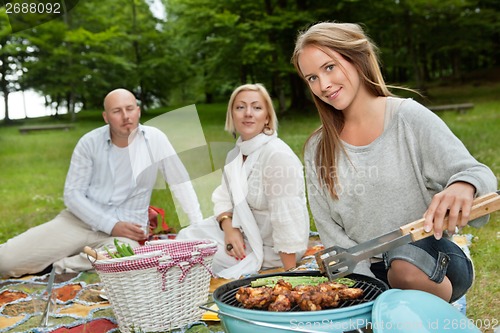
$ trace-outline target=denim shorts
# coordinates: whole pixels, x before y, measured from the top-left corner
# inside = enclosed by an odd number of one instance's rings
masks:
[[[474,277],[474,271],[472,262],[460,248],[460,247],[448,239],[444,238],[437,240],[433,237],[426,238],[397,248],[384,253],[384,261],[377,264],[372,264],[371,268],[374,274],[379,278],[387,282],[387,271],[394,259],[404,260],[411,263],[428,275],[431,280],[437,283],[441,283],[446,275],[450,281],[453,288],[452,294],[450,302],[454,302],[465,294],[472,284]]]

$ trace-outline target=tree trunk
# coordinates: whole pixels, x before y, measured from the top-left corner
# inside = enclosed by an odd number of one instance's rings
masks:
[[[3,95],[4,99],[4,104],[5,114],[4,123],[7,124],[11,123],[12,121],[10,118],[9,113],[8,100],[9,94],[8,90],[7,92],[2,88]]]
[[[291,101],[290,110],[304,112],[308,107],[312,105],[312,103],[307,97],[305,92],[306,88],[302,80],[298,75],[290,73],[289,76],[290,85],[291,89],[290,94],[291,92]]]
[[[4,104],[5,114],[4,123],[7,124],[11,123],[13,121],[10,119],[9,112],[8,99],[9,95],[8,82],[6,78],[7,72],[7,67],[6,57],[4,54],[0,55],[0,88],[2,92],[4,100]],[[0,45],[0,49],[3,49],[5,47],[5,43],[2,42]]]
[[[73,88],[76,84],[75,85],[71,84],[68,92],[66,96],[67,98],[67,110],[70,117],[70,122],[76,122],[75,106],[74,108],[75,102],[75,94]],[[65,5],[65,1],[62,1],[63,9],[64,13],[63,18],[65,24],[70,30],[72,23],[70,12]],[[72,68],[73,60],[72,54],[70,51],[68,59],[68,68]],[[71,49],[71,43],[68,43],[68,48]],[[73,79],[69,80],[73,82]],[[56,115],[58,114],[56,111]]]
[[[277,97],[278,103],[278,109],[276,110],[278,114],[282,114],[286,113],[286,100],[284,92],[283,85],[281,78],[278,73],[274,73],[273,77],[272,78],[272,85],[271,90],[273,94]]]
[[[287,108],[285,95],[281,73],[279,70],[272,70],[272,89],[278,100],[278,113],[282,114],[286,113]],[[277,32],[271,31],[268,35],[268,39],[271,45],[279,45]],[[274,9],[271,0],[265,0],[265,9],[267,14],[271,16],[274,12]],[[278,48],[275,48],[271,55],[272,57],[272,63],[276,64],[280,62],[280,55],[278,52]],[[286,8],[286,0],[279,0],[277,6],[282,9]]]
[[[431,76],[429,71],[430,69],[430,67],[428,63],[428,58],[427,54],[428,54],[425,43],[421,43],[420,46],[422,57],[421,56],[422,62],[422,79],[424,82],[428,82]]]
[[[142,77],[141,64],[142,66],[142,56],[139,43],[137,39],[133,39],[132,46],[135,57],[136,73],[137,71],[138,83],[139,89],[138,96],[141,101],[141,104],[143,111],[146,111],[150,103],[149,96],[146,90],[143,78]],[[135,2],[135,0],[131,0],[132,8],[132,31],[131,35],[135,37],[139,35],[140,33],[137,28],[137,8]]]
[[[424,89],[423,83],[422,72],[418,56],[418,41],[414,40],[415,32],[413,29],[413,23],[410,15],[408,11],[405,16],[405,20],[406,24],[405,26],[407,38],[407,47],[409,52],[410,60],[413,66],[414,76],[417,88],[420,90]]]
[[[279,110],[280,114],[281,114],[285,113],[287,109],[286,106],[286,99],[285,92],[282,85],[279,87],[278,96],[279,106]]]
[[[452,76],[455,80],[459,80],[461,79],[460,62],[460,56],[458,52],[453,52],[452,59]]]

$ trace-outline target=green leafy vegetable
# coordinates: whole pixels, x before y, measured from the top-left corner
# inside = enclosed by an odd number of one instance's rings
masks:
[[[261,287],[265,286],[270,287],[274,287],[280,279],[291,284],[293,288],[294,287],[300,285],[317,285],[329,281],[327,277],[319,276],[273,276],[271,277],[259,278],[251,282],[251,287]],[[348,278],[340,278],[333,281],[334,282],[346,285],[348,287],[353,287],[356,283],[356,281]]]
[[[266,286],[273,287],[280,279],[290,283],[294,287],[298,285],[317,285],[324,282],[328,282],[328,278],[324,277],[308,276],[271,276],[273,277],[259,278],[251,282],[251,287],[259,287]]]
[[[116,250],[115,252],[111,251],[108,247],[104,246],[104,248],[108,254],[111,258],[121,258],[135,255],[135,254],[130,244],[124,243],[120,244],[120,243],[115,237],[114,242],[114,243]]]
[[[335,282],[346,285],[348,287],[353,287],[356,283],[356,281],[348,278],[339,278],[334,280],[334,282]]]

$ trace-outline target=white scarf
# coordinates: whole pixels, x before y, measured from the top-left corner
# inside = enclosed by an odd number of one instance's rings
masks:
[[[263,146],[278,136],[276,132],[271,135],[259,134],[250,140],[244,141],[239,137],[236,143],[236,147],[228,154],[228,159],[224,168],[225,177],[224,177],[233,205],[233,211],[232,226],[235,228],[240,228],[247,239],[252,252],[248,254],[245,258],[237,264],[221,271],[218,275],[227,279],[237,279],[242,275],[255,273],[261,268],[263,260],[263,243],[257,223],[246,199],[248,192],[248,178],[252,169],[259,157]],[[243,156],[247,156],[244,162]]]

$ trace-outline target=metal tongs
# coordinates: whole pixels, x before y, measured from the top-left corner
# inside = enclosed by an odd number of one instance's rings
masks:
[[[424,218],[418,220],[405,225],[396,230],[371,240],[346,249],[337,246],[333,246],[316,253],[315,257],[320,270],[323,274],[327,274],[330,280],[333,280],[347,275],[353,273],[355,266],[361,261],[375,256],[405,244],[419,240],[433,235],[433,231],[429,232],[424,232]],[[500,209],[500,191],[496,191],[478,198],[474,200],[470,214],[469,220],[473,220],[496,211]],[[447,225],[448,217],[445,217],[444,224],[445,229]]]

